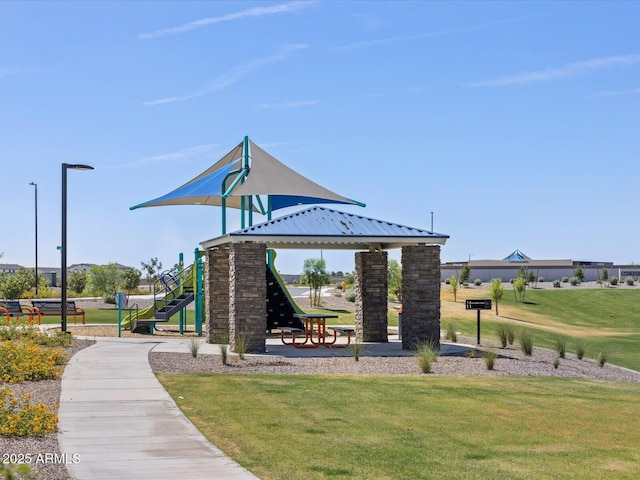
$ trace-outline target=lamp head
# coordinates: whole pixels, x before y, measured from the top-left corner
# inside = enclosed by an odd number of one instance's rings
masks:
[[[88,165],[82,164],[63,164],[64,168],[68,169],[87,170],[92,170],[95,168],[93,167]]]

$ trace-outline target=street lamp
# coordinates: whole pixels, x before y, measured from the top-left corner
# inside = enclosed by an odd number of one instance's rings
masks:
[[[33,182],[28,183],[35,187],[35,298],[38,298],[38,204],[37,183]]]
[[[70,164],[62,163],[62,221],[61,252],[61,294],[62,298],[61,319],[61,329],[63,333],[67,331],[67,271],[67,215],[67,169],[84,170],[93,170],[94,168],[88,165],[78,164]]]

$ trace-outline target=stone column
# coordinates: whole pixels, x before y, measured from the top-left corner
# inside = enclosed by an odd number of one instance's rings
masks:
[[[230,346],[232,351],[237,351],[238,344],[242,342],[246,343],[245,353],[262,353],[266,351],[266,244],[239,243],[231,245],[229,260],[229,322]]]
[[[355,252],[355,278],[356,308],[355,325],[356,335],[359,340],[366,342],[388,342],[387,297],[388,292],[387,269],[387,259],[388,255],[386,251],[380,252]]]
[[[402,302],[403,306],[402,321],[402,349],[407,350],[414,350],[417,344],[428,342],[439,348],[440,340],[440,246],[434,246],[418,245],[420,246],[402,246]]]
[[[206,292],[205,299],[205,317],[208,327],[209,343],[220,343],[229,339],[229,250],[226,246],[207,250],[207,261],[205,264]]]

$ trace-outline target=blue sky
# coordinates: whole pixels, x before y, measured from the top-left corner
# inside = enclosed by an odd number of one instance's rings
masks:
[[[534,258],[640,262],[638,210],[640,166],[640,3],[634,2],[91,2],[4,2],[0,4],[0,153],[2,188],[0,211],[5,232],[0,247],[6,263],[34,265],[34,191],[29,182],[39,184],[39,265],[59,266],[61,163],[92,164],[94,172],[68,171],[68,262],[119,263],[136,266],[154,256],[171,266],[181,250],[189,257],[199,242],[220,235],[220,209],[205,206],[163,207],[129,211],[129,207],[177,188],[213,163],[247,136],[287,165],[331,190],[366,203],[366,208],[344,206],[338,209],[428,230],[434,211],[434,230],[452,237],[442,249],[442,261],[501,258],[517,248]],[[319,251],[279,252],[278,267],[284,273],[300,272],[304,258],[321,256]],[[353,252],[323,252],[329,270],[351,270]]]

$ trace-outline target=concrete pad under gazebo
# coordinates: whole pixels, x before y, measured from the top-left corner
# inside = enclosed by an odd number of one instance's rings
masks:
[[[206,277],[205,316],[209,326],[209,341],[213,343],[222,336],[229,336],[232,351],[239,341],[247,341],[246,352],[261,353],[266,351],[266,293],[265,266],[267,249],[333,249],[356,250],[355,258],[356,317],[355,322],[356,337],[362,342],[387,342],[387,249],[402,248],[403,292],[402,348],[408,350],[423,341],[439,344],[440,332],[440,247],[450,237],[446,235],[353,214],[320,207],[312,207],[307,209],[201,242],[207,256]]]

